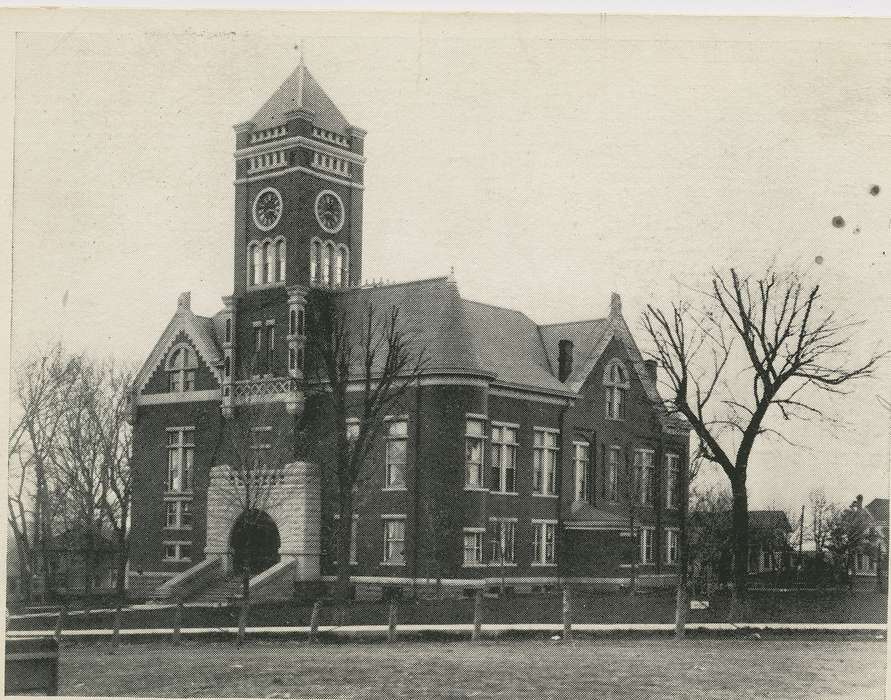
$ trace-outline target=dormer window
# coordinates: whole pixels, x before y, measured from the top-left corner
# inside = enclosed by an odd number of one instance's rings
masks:
[[[605,399],[605,414],[608,419],[617,420],[623,420],[626,415],[626,406],[627,392],[630,387],[627,370],[619,360],[613,360],[607,365],[604,375]]]
[[[176,393],[195,390],[195,378],[197,367],[197,358],[193,350],[185,345],[175,350],[170,356],[167,367],[169,392]]]

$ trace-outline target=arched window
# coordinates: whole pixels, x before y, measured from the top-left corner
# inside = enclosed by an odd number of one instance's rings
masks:
[[[333,243],[329,242],[325,243],[324,250],[322,277],[322,282],[324,286],[331,286],[335,277],[334,270],[335,260]]]
[[[249,249],[250,264],[249,281],[249,285],[256,285],[262,283],[262,252],[259,245],[256,243],[252,243]]]
[[[343,245],[338,247],[338,265],[339,285],[346,288],[349,284],[349,251],[347,247]]]
[[[167,366],[169,391],[177,393],[187,391],[193,391],[195,387],[195,377],[197,366],[197,359],[193,350],[187,346],[180,346],[171,353]]]
[[[224,360],[224,375],[227,379],[230,377],[231,368],[230,357],[226,356]]]
[[[604,373],[605,399],[605,414],[608,419],[621,420],[625,418],[627,392],[630,387],[627,370],[619,360],[613,360],[606,367]]]
[[[314,239],[311,244],[310,267],[310,277],[311,283],[317,284],[321,282],[321,268],[322,244],[318,239]]]
[[[263,244],[263,282],[268,283],[273,281],[274,261],[274,253],[272,244],[268,241]]]
[[[286,252],[286,245],[284,240],[279,240],[276,246],[277,268],[276,281],[281,282],[285,282]]]

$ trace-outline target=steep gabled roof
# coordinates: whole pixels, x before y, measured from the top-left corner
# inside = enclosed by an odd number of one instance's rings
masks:
[[[753,530],[759,530],[763,531],[772,530],[779,530],[787,533],[792,531],[793,529],[785,512],[778,510],[753,510],[749,512],[749,527]]]
[[[350,125],[344,116],[318,83],[301,60],[298,66],[258,111],[250,121],[254,123],[254,128],[258,130],[284,125],[287,121],[286,116],[288,112],[302,108],[315,113],[315,125],[345,135]]]
[[[885,498],[874,498],[865,508],[873,519],[878,524],[887,524],[889,519],[889,499]]]
[[[223,360],[222,353],[218,342],[213,318],[198,316],[191,311],[188,292],[180,295],[177,309],[134,381],[133,387],[136,393],[140,393],[175,343],[181,331],[191,340],[202,359],[215,375],[218,381],[222,381],[220,366]]]

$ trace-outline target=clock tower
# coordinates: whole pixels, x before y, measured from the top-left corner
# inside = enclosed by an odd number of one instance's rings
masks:
[[[307,69],[302,57],[297,68],[249,121],[235,125],[234,295],[225,298],[227,326],[223,398],[224,410],[230,409],[240,381],[286,378],[301,378],[305,339],[304,306],[307,290],[312,286],[339,288],[355,285],[361,280],[363,174],[365,130],[350,124]]]

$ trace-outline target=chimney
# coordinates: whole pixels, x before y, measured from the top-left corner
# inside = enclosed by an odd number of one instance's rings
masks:
[[[572,340],[564,339],[559,341],[558,348],[558,378],[560,382],[565,382],[572,372],[573,364],[573,345]]]
[[[854,506],[855,510],[859,511],[862,510],[863,502],[863,496],[862,494],[858,494],[856,498],[855,504],[851,504]]]
[[[178,305],[178,310],[190,310],[190,293],[191,292],[187,291],[180,294],[178,300],[177,307]]]
[[[609,314],[610,317],[617,316],[621,316],[622,312],[622,303],[621,298],[619,294],[614,291],[611,295]]]
[[[644,364],[646,372],[649,377],[654,383],[657,382],[657,364],[656,360],[652,359],[644,359]]]

